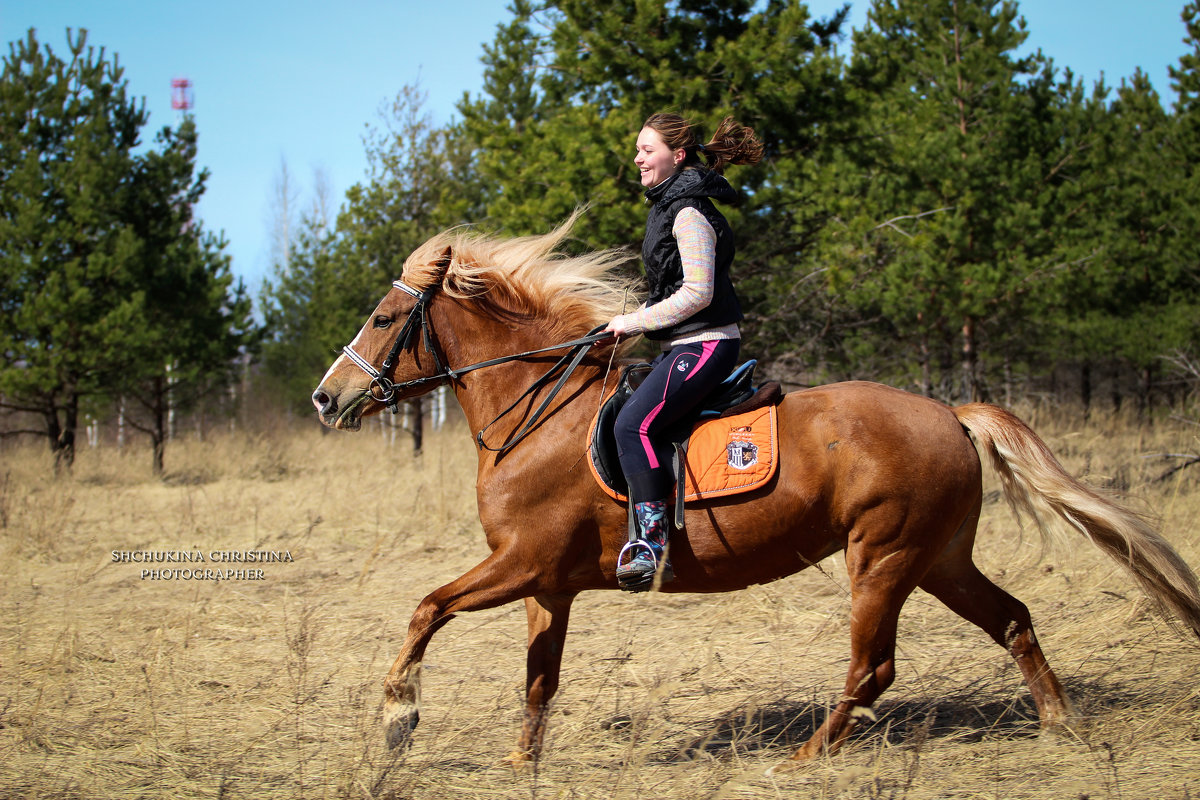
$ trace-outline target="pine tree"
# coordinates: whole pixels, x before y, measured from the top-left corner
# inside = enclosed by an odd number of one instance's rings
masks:
[[[1172,228],[1177,232],[1172,258],[1188,271],[1193,282],[1200,280],[1200,215],[1200,3],[1193,1],[1184,6],[1181,16],[1186,32],[1183,42],[1190,48],[1180,59],[1178,66],[1170,69],[1173,89],[1177,92],[1177,99],[1173,107],[1173,130],[1170,146],[1170,157],[1177,190],[1175,212],[1171,221]]]
[[[512,21],[499,27],[494,42],[485,48],[484,95],[473,99],[465,98],[459,107],[464,119],[457,133],[473,146],[473,163],[481,191],[486,225],[512,235],[542,233],[559,223],[577,207],[589,204],[594,210],[577,230],[587,248],[607,247],[629,240],[636,216],[628,210],[626,184],[630,180],[632,143],[629,132],[641,124],[636,108],[602,108],[584,92],[579,92],[573,66],[562,61],[564,51],[575,55],[560,29],[570,22],[557,7],[536,7],[526,0],[515,1]]]
[[[1016,59],[1014,53],[1027,36],[1014,3],[985,0],[942,0],[930,4],[907,0],[875,0],[866,29],[855,33],[855,50],[848,70],[849,89],[868,134],[847,153],[858,184],[841,204],[840,225],[830,229],[834,286],[846,288],[860,307],[880,315],[894,335],[910,344],[910,359],[920,365],[922,390],[976,400],[982,396],[981,345],[1020,324],[1031,292],[1057,256],[1053,235],[1056,190],[1069,175],[1072,153],[1082,145],[1064,132],[1059,115],[1062,98],[1051,66],[1038,54]],[[957,359],[960,389],[938,383],[937,376],[947,374]]]
[[[227,258],[191,217],[191,207],[203,191],[203,178],[194,181],[195,131],[189,124],[159,137],[160,151],[138,152],[140,130],[148,120],[142,104],[129,99],[118,59],[86,46],[86,31],[68,32],[69,61],[40,46],[32,29],[24,40],[11,45],[0,82],[0,312],[0,406],[38,416],[59,466],[72,464],[81,403],[121,391],[137,391],[151,375],[161,375],[167,364],[178,362],[189,382],[211,379],[236,352],[208,353],[227,331],[206,324],[214,318],[237,328],[245,325],[246,301],[225,294],[230,285]]]
[[[126,221],[133,200],[129,177],[134,170],[139,131],[148,118],[142,106],[128,98],[118,61],[86,46],[86,31],[68,32],[69,58],[67,62],[40,46],[32,29],[24,40],[11,44],[0,81],[0,360],[0,400],[5,408],[38,416],[59,466],[72,464],[81,399],[98,393],[119,371],[143,301],[143,290],[130,282],[130,269],[142,256],[143,245]]]
[[[1177,164],[1173,164],[1168,145],[1172,124],[1147,76],[1140,70],[1123,83],[1099,120],[1078,192],[1081,210],[1077,233],[1085,237],[1088,247],[1064,294],[1072,348],[1089,372],[1096,365],[1108,371],[1133,368],[1139,378],[1139,409],[1147,409],[1154,376],[1163,355],[1172,350],[1180,335],[1179,322],[1189,316],[1178,263],[1170,256],[1179,232],[1173,224],[1177,209]],[[1085,406],[1090,400],[1090,374],[1085,372]]]
[[[1171,146],[1168,150],[1175,201],[1169,223],[1173,234],[1168,257],[1178,271],[1181,286],[1187,286],[1179,294],[1195,309],[1189,319],[1190,324],[1173,343],[1175,352],[1168,353],[1176,362],[1195,363],[1196,354],[1200,352],[1200,315],[1194,312],[1200,305],[1200,3],[1193,0],[1184,6],[1180,16],[1186,32],[1183,42],[1189,49],[1180,59],[1177,67],[1171,69],[1172,86],[1177,94],[1172,121],[1174,129]]]
[[[260,332],[252,318],[250,298],[241,280],[234,281],[223,239],[205,231],[192,212],[203,194],[208,171],[195,172],[197,137],[194,121],[188,118],[175,130],[163,128],[156,137],[156,148],[139,159],[133,183],[137,188],[132,226],[144,245],[144,256],[135,272],[144,302],[136,341],[131,346],[128,365],[120,372],[118,390],[125,399],[134,401],[142,412],[129,415],[128,422],[151,437],[154,474],[163,475],[165,446],[170,434],[168,416],[171,411],[181,413],[203,403],[212,403],[237,376],[237,371],[255,348]]]
[[[1200,27],[1195,4],[1188,5],[1182,15],[1193,52],[1184,55],[1171,73],[1178,98],[1170,115],[1142,70],[1120,83],[1111,102],[1104,103],[1092,119],[1094,131],[1080,180],[1073,186],[1071,206],[1078,209],[1071,226],[1060,226],[1063,234],[1076,240],[1079,265],[1060,288],[1064,340],[1081,364],[1082,401],[1089,406],[1097,371],[1110,376],[1113,405],[1119,407],[1127,377],[1133,375],[1139,413],[1149,409],[1163,365],[1173,356],[1186,355],[1200,340],[1200,255],[1195,233],[1200,227],[1194,160],[1200,155],[1195,135],[1200,81],[1195,72],[1200,60],[1196,49]]]

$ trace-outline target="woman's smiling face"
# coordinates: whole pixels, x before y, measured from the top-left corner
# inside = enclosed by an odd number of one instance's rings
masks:
[[[652,128],[646,127],[641,130],[637,139],[635,163],[640,172],[641,184],[647,188],[652,188],[673,175],[677,167],[684,159],[686,152],[682,149],[672,151],[663,140],[660,134]]]

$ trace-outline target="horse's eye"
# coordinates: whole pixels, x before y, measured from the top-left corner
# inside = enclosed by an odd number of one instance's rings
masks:
[[[373,324],[374,328],[383,329],[390,327],[393,321],[390,317],[379,315],[374,318]]]

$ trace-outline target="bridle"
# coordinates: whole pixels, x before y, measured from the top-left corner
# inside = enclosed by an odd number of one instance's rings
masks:
[[[428,383],[441,383],[448,379],[455,380],[461,372],[455,372],[444,365],[437,350],[433,347],[428,319],[428,306],[436,288],[436,284],[420,292],[397,279],[392,286],[403,291],[416,299],[416,303],[397,335],[381,367],[377,370],[369,361],[359,354],[348,343],[342,350],[349,360],[359,367],[372,378],[367,390],[374,399],[384,404],[396,414],[398,401],[397,392]],[[393,369],[400,352],[414,346],[413,338],[419,326],[426,350],[433,357],[438,374],[409,381],[398,386],[385,375]]]
[[[504,454],[527,436],[594,343],[612,337],[599,326],[586,336],[559,344],[487,360],[455,369],[446,366],[434,342],[428,311],[438,286],[437,282],[421,292],[397,279],[391,286],[410,295],[416,302],[398,333],[381,366],[377,369],[349,345],[344,346],[342,352],[372,379],[365,393],[397,414],[402,392],[429,384],[438,385],[457,380],[463,375],[479,369],[511,362],[542,353],[564,349],[570,350],[531,385],[513,404],[480,430],[476,437],[478,448]],[[549,393],[519,431],[515,432],[499,447],[488,446],[483,439],[484,433],[493,425],[511,412],[526,398],[557,377],[557,381]],[[396,384],[387,376],[394,368],[401,351],[415,349],[415,337],[419,328],[426,352],[432,356],[436,369],[436,374]]]

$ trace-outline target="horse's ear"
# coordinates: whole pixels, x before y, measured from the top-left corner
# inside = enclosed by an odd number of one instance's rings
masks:
[[[450,246],[446,246],[442,251],[440,255],[428,262],[428,271],[431,275],[430,285],[434,286],[442,284],[446,281],[453,256],[453,251]]]
[[[447,246],[434,263],[443,277],[448,270],[452,260],[453,254],[451,246]]]

